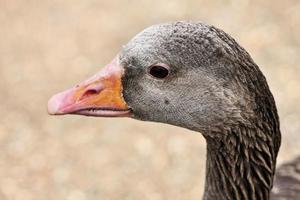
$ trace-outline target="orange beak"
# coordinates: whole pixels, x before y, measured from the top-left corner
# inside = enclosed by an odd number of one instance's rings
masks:
[[[121,78],[124,72],[124,70],[122,66],[118,64],[117,59],[115,59],[98,73],[89,79],[78,85],[70,89],[55,95],[49,100],[48,105],[48,113],[52,115],[74,114],[90,116],[109,117],[121,117],[130,116],[130,110],[123,98],[122,93],[122,87]]]

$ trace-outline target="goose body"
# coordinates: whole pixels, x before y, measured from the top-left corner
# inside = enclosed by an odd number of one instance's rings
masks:
[[[234,39],[221,30],[213,26],[198,22],[174,22],[151,26],[134,37],[121,51],[111,63],[93,77],[64,92],[58,94],[51,98],[48,104],[48,110],[50,114],[77,114],[90,116],[111,117],[130,117],[141,120],[165,123],[186,128],[202,133],[207,142],[206,180],[203,200],[228,200],[232,199],[259,200],[280,199],[278,194],[271,192],[275,172],[276,160],[280,145],[281,137],[277,112],[275,103],[264,76],[250,56]],[[281,191],[282,185],[276,183],[277,191]],[[283,176],[278,176],[280,182]]]

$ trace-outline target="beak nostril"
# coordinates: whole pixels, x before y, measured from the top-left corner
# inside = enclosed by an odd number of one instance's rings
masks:
[[[80,101],[87,98],[98,95],[104,88],[103,84],[92,84],[88,86],[84,89],[84,90],[81,96],[79,96],[81,97],[76,100],[79,101]]]
[[[98,94],[102,91],[100,90],[93,89],[89,89],[85,91],[81,97],[80,100],[93,96]]]

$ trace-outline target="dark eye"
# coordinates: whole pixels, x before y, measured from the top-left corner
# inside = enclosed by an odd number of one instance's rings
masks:
[[[163,64],[158,64],[151,66],[149,69],[149,74],[156,78],[161,79],[166,78],[169,74],[169,67],[167,65]]]

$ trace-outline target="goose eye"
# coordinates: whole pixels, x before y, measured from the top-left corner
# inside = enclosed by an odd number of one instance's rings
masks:
[[[158,65],[154,65],[149,68],[149,74],[154,77],[160,79],[166,78],[169,74],[169,67],[167,65],[163,64],[156,64]]]

